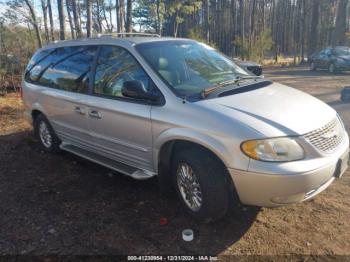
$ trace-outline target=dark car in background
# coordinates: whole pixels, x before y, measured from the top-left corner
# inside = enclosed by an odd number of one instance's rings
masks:
[[[350,70],[350,47],[342,46],[338,46],[336,47],[329,47],[322,50],[313,54],[309,61],[311,71],[312,70],[323,69],[327,69],[331,73]]]
[[[237,58],[234,58],[233,61],[238,65],[258,76],[261,76],[263,71],[262,67],[263,66],[255,62],[249,61],[243,61]]]

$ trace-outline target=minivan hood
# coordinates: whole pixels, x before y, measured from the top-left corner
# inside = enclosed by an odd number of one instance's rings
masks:
[[[322,127],[328,123],[336,117],[336,112],[330,106],[308,94],[284,85],[276,83],[273,83],[266,87],[233,95],[204,100],[203,102],[212,108],[229,117],[233,118],[254,129],[260,133],[266,135],[280,136],[281,135],[301,135]]]

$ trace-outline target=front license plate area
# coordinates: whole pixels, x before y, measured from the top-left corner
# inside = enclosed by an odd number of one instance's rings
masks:
[[[347,151],[339,160],[337,164],[337,166],[335,174],[336,179],[337,178],[341,178],[342,176],[345,172],[349,166],[349,162],[350,158],[349,151]]]

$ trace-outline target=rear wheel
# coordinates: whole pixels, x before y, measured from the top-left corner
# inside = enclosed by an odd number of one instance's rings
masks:
[[[42,149],[47,152],[58,152],[60,151],[59,144],[60,146],[60,141],[50,124],[46,117],[42,114],[40,114],[35,118],[34,123],[34,128],[35,136],[39,139]]]
[[[189,149],[183,149],[177,152],[173,160],[172,167],[172,176],[175,189],[180,200],[183,206],[190,215],[201,222],[207,223],[218,219],[226,214],[229,204],[229,178],[225,167],[212,153],[200,148],[191,148]]]

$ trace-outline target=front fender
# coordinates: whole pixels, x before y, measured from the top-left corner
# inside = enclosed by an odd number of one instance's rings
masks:
[[[230,161],[232,164],[231,158],[231,154],[227,149],[222,141],[211,136],[209,136],[198,131],[185,128],[172,128],[174,129],[169,129],[163,132],[157,137],[154,140],[154,153],[153,151],[154,159],[154,166],[156,170],[158,169],[159,153],[162,146],[166,143],[170,141],[180,140],[185,141],[192,142],[202,146],[206,148],[212,152],[220,159],[221,159],[226,166],[230,166]]]

